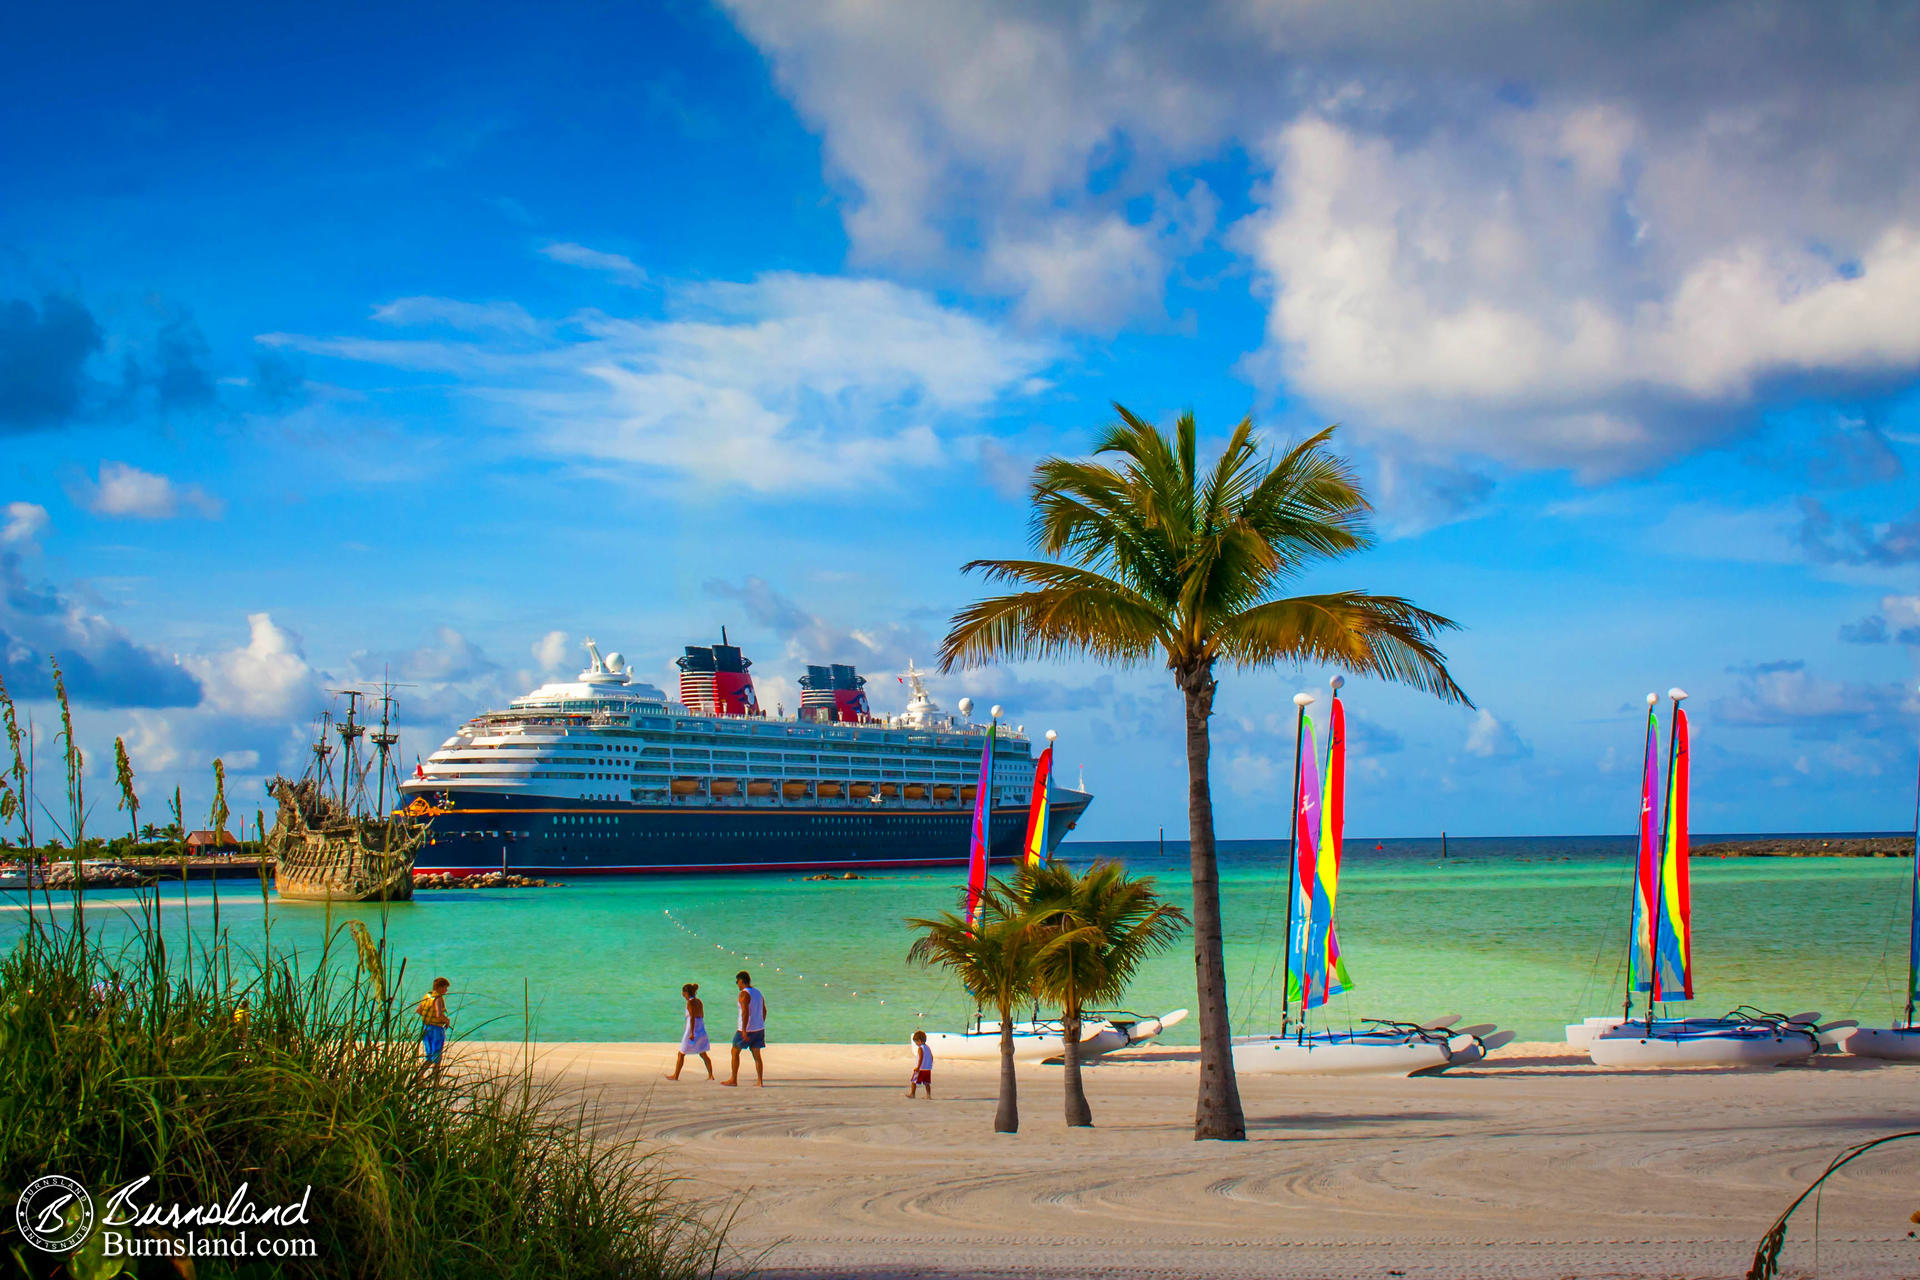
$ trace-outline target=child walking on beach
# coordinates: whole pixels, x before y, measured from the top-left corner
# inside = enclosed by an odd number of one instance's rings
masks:
[[[431,992],[420,1001],[417,1011],[423,1023],[422,1044],[425,1063],[431,1068],[434,1078],[438,1080],[441,1070],[441,1059],[450,1022],[445,1001],[450,985],[448,978],[438,976],[433,982]]]
[[[915,1097],[920,1086],[924,1085],[926,1089],[926,1099],[931,1101],[931,1075],[933,1063],[933,1054],[924,1030],[916,1030],[912,1036],[915,1064],[912,1072],[908,1097]]]
[[[704,1004],[697,996],[698,983],[687,983],[682,988],[686,1011],[686,1025],[676,1058],[676,1064],[668,1079],[678,1080],[687,1055],[697,1054],[705,1066],[710,1081],[715,1078],[714,1068],[709,1055],[710,1043],[704,1024]]]

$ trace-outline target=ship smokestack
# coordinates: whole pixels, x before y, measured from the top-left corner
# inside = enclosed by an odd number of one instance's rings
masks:
[[[807,673],[801,680],[800,719],[830,722],[857,723],[870,717],[870,709],[864,690],[865,680],[850,664],[808,665]]]
[[[713,646],[687,646],[683,657],[675,660],[680,672],[680,701],[695,713],[740,716],[759,715],[760,711],[749,669],[751,665],[739,648],[726,643],[723,627],[723,642]]]

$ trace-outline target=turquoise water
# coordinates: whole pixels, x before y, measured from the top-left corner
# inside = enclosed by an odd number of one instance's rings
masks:
[[[407,961],[402,986],[409,995],[442,973],[453,981],[452,1007],[460,1033],[517,1039],[528,1007],[538,1039],[670,1040],[680,1033],[680,983],[699,981],[720,1029],[729,1024],[733,972],[748,967],[768,999],[772,1040],[883,1042],[901,1040],[916,1026],[957,1028],[972,1006],[945,975],[909,967],[907,918],[953,906],[963,872],[953,871],[816,883],[784,875],[583,880],[555,890],[431,892],[386,910],[388,946]],[[1342,947],[1358,989],[1332,1007],[1332,1021],[1377,1017],[1422,1019],[1450,1011],[1513,1029],[1524,1039],[1558,1039],[1565,1021],[1617,1009],[1628,884],[1626,841],[1598,839],[1451,840],[1444,864],[1436,841],[1349,841],[1339,903]],[[1718,1013],[1741,1003],[1882,1022],[1903,1002],[1910,861],[1891,859],[1695,859],[1695,1008]],[[1282,847],[1251,841],[1221,846],[1229,982],[1236,1029],[1254,1030],[1278,1020],[1273,991],[1284,909]],[[273,945],[317,958],[328,928],[358,917],[380,934],[380,907],[327,908],[272,902]],[[1184,849],[1159,856],[1153,844],[1066,844],[1061,851],[1076,864],[1107,855],[1159,879],[1164,894],[1188,905]],[[1126,1004],[1149,1014],[1193,1004],[1192,954],[1184,945],[1146,967]],[[220,886],[220,916],[238,954],[261,947],[263,908],[257,888],[231,881]],[[110,939],[126,936],[133,894],[89,894],[88,921]],[[212,922],[212,885],[191,886],[191,925],[204,939]],[[0,943],[26,925],[17,895],[0,895]],[[169,946],[182,937],[179,885],[165,890]],[[1191,1020],[1168,1034],[1172,1044],[1196,1039]]]

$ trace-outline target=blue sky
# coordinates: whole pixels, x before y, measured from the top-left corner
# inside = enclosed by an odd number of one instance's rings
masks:
[[[931,654],[948,616],[974,592],[958,565],[1024,546],[1023,476],[1041,455],[1083,451],[1114,399],[1160,419],[1191,406],[1216,437],[1250,412],[1277,443],[1332,421],[1378,503],[1379,546],[1309,581],[1405,594],[1463,623],[1447,649],[1476,712],[1357,681],[1353,827],[1379,835],[1630,831],[1642,694],[1680,683],[1693,693],[1699,830],[1889,829],[1912,820],[1920,636],[1920,171],[1913,11],[1753,5],[1510,8],[1493,27],[1478,6],[875,6],[728,4],[289,10],[75,6],[20,14],[0,64],[0,673],[46,725],[44,655],[66,664],[97,764],[123,734],[149,800],[177,783],[204,809],[210,759],[224,756],[243,799],[298,753],[324,690],[389,671],[407,681],[408,740],[423,749],[468,715],[576,667],[581,636],[624,650],[659,684],[679,646],[728,630],[755,657],[765,702],[787,701],[804,661],[855,661],[886,710],[902,701],[888,673]],[[1119,839],[1185,827],[1178,703],[1166,673],[1065,664],[956,674],[940,692],[1002,702],[1030,731],[1053,727],[1099,797],[1082,834]],[[1325,685],[1314,669],[1224,677],[1213,757],[1222,834],[1255,838],[1281,829],[1293,689]]]

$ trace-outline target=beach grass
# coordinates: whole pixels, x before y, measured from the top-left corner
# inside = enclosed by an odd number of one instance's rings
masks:
[[[111,1275],[435,1277],[596,1277],[675,1280],[714,1276],[727,1264],[726,1213],[686,1196],[653,1154],[634,1140],[598,1141],[586,1135],[638,1130],[577,1094],[564,1098],[538,1079],[530,1052],[515,1067],[487,1055],[457,1055],[439,1072],[423,1064],[412,1003],[396,993],[406,970],[360,920],[329,933],[319,954],[303,959],[271,948],[238,954],[219,922],[169,949],[161,926],[161,895],[141,893],[130,933],[109,948],[83,925],[77,888],[71,924],[62,922],[46,889],[22,934],[0,960],[0,1205],[13,1206],[30,1182],[53,1173],[78,1181],[101,1207],[115,1190],[149,1178],[136,1197],[143,1205],[224,1206],[242,1189],[251,1206],[304,1205],[300,1223],[254,1233],[312,1240],[311,1256],[199,1260],[183,1269],[170,1260],[106,1258],[100,1227],[64,1258],[38,1251],[23,1238],[12,1211],[0,1216],[0,1270],[25,1276],[103,1280]],[[74,847],[85,838],[77,756],[66,734]],[[17,746],[6,775],[15,800],[34,795],[26,762]],[[152,1226],[128,1232],[165,1248],[167,1231]],[[28,847],[32,836],[17,803],[6,807]],[[15,723],[0,686],[0,718]]]
[[[592,1143],[582,1134],[606,1129],[590,1102],[562,1102],[530,1072],[463,1055],[437,1079],[423,1068],[418,1047],[400,1028],[411,1004],[396,1009],[365,970],[323,965],[303,974],[291,960],[242,962],[209,945],[186,967],[138,944],[110,957],[71,930],[32,929],[0,963],[0,1203],[11,1204],[28,1182],[51,1172],[75,1178],[100,1201],[108,1191],[149,1175],[143,1202],[225,1203],[243,1181],[255,1205],[309,1200],[306,1221],[318,1248],[311,1259],[276,1260],[267,1274],[376,1276],[589,1276],[677,1278],[714,1275],[725,1257],[723,1223],[677,1193],[673,1179],[635,1142]],[[0,1249],[21,1244],[8,1214]]]

